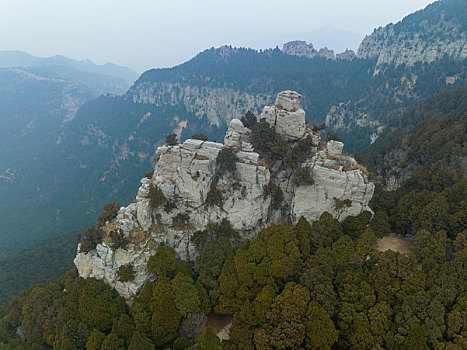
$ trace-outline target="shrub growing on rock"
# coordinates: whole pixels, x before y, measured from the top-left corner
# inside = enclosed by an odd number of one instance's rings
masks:
[[[147,197],[150,201],[150,203],[153,208],[157,208],[163,204],[166,203],[167,199],[160,188],[156,185],[151,183],[150,188]]]
[[[171,134],[167,134],[166,137],[165,144],[168,146],[174,146],[178,144],[179,143],[177,135],[174,133],[169,133]]]
[[[188,225],[189,221],[189,215],[188,215],[184,213],[178,213],[173,219],[173,225],[179,226],[183,226]]]
[[[284,199],[284,197],[282,189],[277,185],[273,183],[270,183],[266,185],[263,185],[264,195],[264,199],[271,195],[271,203],[274,210],[277,210],[281,208],[282,203]]]
[[[271,161],[286,159],[290,152],[290,147],[280,134],[276,133],[274,128],[267,123],[265,119],[260,119],[262,120],[254,125],[250,138],[250,141],[256,151],[266,160]]]
[[[196,134],[192,136],[191,135],[191,139],[199,140],[203,141],[207,141],[208,139],[209,138],[205,135],[201,133],[197,134]]]
[[[80,247],[79,252],[86,253],[90,251],[95,249],[98,243],[101,243],[103,237],[101,229],[97,229],[94,227],[89,227],[83,234],[78,236],[80,243]]]
[[[296,169],[295,174],[295,181],[297,185],[314,185],[315,182],[311,174],[311,169],[307,167],[301,167]]]
[[[223,147],[225,148],[221,149],[217,156],[216,161],[218,174],[219,176],[223,175],[228,172],[233,173],[231,174],[235,173],[236,167],[236,163],[238,159],[233,149],[229,147]]]
[[[117,216],[119,209],[119,204],[114,201],[115,202],[109,203],[107,203],[103,205],[101,214],[99,216],[97,222],[97,228],[100,228],[104,226],[107,221],[111,221],[112,220]]]
[[[111,239],[110,246],[114,251],[120,248],[125,249],[129,243],[128,239],[125,236],[123,232],[119,229],[117,230],[112,230],[109,235],[110,241]]]
[[[257,122],[257,118],[254,114],[254,113],[249,110],[248,110],[245,115],[241,117],[241,121],[245,127],[250,128],[248,129],[253,129]]]
[[[118,270],[118,280],[124,283],[124,282],[133,281],[135,276],[136,271],[135,273],[133,266],[131,264],[127,264],[125,265],[121,265]]]
[[[208,192],[206,197],[205,204],[208,206],[212,206],[216,205],[220,207],[222,207],[222,192],[218,189],[217,188],[217,181],[212,181],[211,183],[209,192]]]

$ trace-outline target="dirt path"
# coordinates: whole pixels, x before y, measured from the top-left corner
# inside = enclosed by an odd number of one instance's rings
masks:
[[[390,250],[396,251],[402,253],[409,253],[411,247],[413,243],[413,238],[399,235],[391,234],[390,235],[377,240],[377,249],[381,251]]]
[[[211,313],[207,315],[207,319],[206,326],[209,326],[213,328],[216,332],[218,336],[221,340],[224,339],[229,339],[229,332],[231,325],[232,327],[232,322],[233,316],[231,315],[218,315],[211,312]]]

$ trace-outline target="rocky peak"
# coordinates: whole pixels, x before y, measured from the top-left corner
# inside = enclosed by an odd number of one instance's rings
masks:
[[[313,47],[312,43],[307,43],[306,41],[302,41],[296,40],[298,41],[292,41],[288,42],[283,45],[282,52],[288,55],[307,57],[308,58],[321,57],[332,60],[336,58],[333,50],[331,50],[326,47],[322,48],[318,51]]]
[[[280,134],[286,141],[296,141],[304,137],[306,128],[306,124],[305,111],[300,108],[300,101],[301,95],[293,91],[288,90],[279,93],[276,98],[276,103],[272,106],[265,106],[259,118],[260,120],[265,119],[271,126],[275,127],[276,132]]]
[[[343,143],[332,141],[323,145],[318,132],[314,132],[305,122],[305,112],[299,106],[300,95],[292,90],[279,93],[273,106],[266,106],[259,118],[265,119],[293,148],[303,141],[306,146],[303,161],[292,168],[285,159],[271,162],[261,158],[250,143],[252,133],[238,118],[231,121],[224,140],[225,144],[189,139],[179,145],[159,147],[156,152],[159,157],[152,177],[142,179],[135,203],[121,208],[116,219],[106,223],[105,232],[117,230],[128,240],[128,245],[116,247],[109,235],[104,235],[103,241],[95,249],[88,252],[78,252],[74,261],[80,275],[85,278],[92,277],[104,280],[129,301],[139,292],[146,280],[155,278],[147,271],[146,263],[159,245],[164,244],[174,248],[179,258],[193,263],[199,251],[192,239],[194,232],[205,229],[207,223],[218,223],[225,219],[229,221],[242,240],[254,237],[259,230],[268,225],[285,221],[296,222],[302,216],[311,221],[316,220],[326,211],[341,220],[350,215],[357,215],[367,208],[375,187],[368,181],[366,171],[351,157],[342,155]],[[218,155],[228,147],[233,151],[236,157],[235,169],[219,175]],[[136,274],[133,280],[121,282],[117,271],[123,265],[131,265]],[[161,194],[165,204],[157,206],[151,205],[150,194],[155,188]],[[271,188],[282,194],[280,202],[269,193]]]

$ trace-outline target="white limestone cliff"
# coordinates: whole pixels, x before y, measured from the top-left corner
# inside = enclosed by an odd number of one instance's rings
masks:
[[[262,228],[270,224],[285,221],[295,222],[302,216],[311,221],[319,218],[326,210],[340,220],[350,215],[357,215],[364,210],[369,210],[368,205],[373,193],[374,185],[368,182],[365,170],[351,157],[342,155],[343,144],[339,142],[321,143],[319,133],[314,131],[305,123],[305,113],[299,106],[300,95],[293,91],[284,91],[277,95],[275,106],[266,106],[260,117],[266,119],[282,137],[293,145],[308,136],[312,139],[308,157],[299,167],[308,168],[314,183],[306,185],[299,182],[296,178],[295,170],[287,167],[282,160],[269,165],[254,151],[250,141],[251,130],[246,128],[238,118],[231,121],[223,144],[214,142],[189,139],[179,145],[159,147],[156,152],[159,157],[152,178],[143,178],[135,202],[126,207],[121,208],[116,218],[105,225],[103,242],[90,252],[78,252],[74,261],[80,275],[85,278],[92,277],[104,280],[129,301],[138,293],[146,281],[155,278],[146,270],[146,263],[161,243],[174,248],[178,257],[192,263],[199,252],[191,239],[194,232],[204,229],[208,223],[217,223],[224,219],[229,220],[242,239],[252,238]],[[206,199],[216,175],[218,153],[225,147],[232,147],[238,159],[235,172],[218,177],[216,188],[222,192],[222,206],[208,205]],[[159,188],[170,203],[174,203],[174,208],[169,210],[163,206],[153,209],[148,198],[151,185]],[[265,196],[265,186],[271,183],[278,185],[283,190],[284,200],[279,210],[274,210],[270,196]],[[112,230],[120,230],[129,241],[129,245],[114,250],[108,233]],[[129,263],[135,271],[134,281],[119,282],[118,268]],[[181,216],[186,216],[189,221],[181,223],[176,220]]]

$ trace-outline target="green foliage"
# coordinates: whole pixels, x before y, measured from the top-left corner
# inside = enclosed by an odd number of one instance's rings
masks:
[[[195,286],[192,278],[188,275],[178,272],[172,282],[172,287],[174,294],[174,302],[175,306],[182,317],[187,317],[190,313],[200,312],[201,302],[199,298],[198,291]]]
[[[249,128],[251,130],[253,129],[257,122],[257,118],[254,114],[254,113],[249,110],[248,110],[245,115],[241,117],[241,121],[245,127]]]
[[[326,142],[334,140],[332,141],[340,141],[340,138],[338,134],[334,132],[333,134],[331,131],[328,131],[327,135],[326,136]]]
[[[227,147],[223,147],[219,152],[216,159],[217,171],[217,176],[221,176],[227,173],[235,174],[236,168],[236,163],[238,159],[233,148]]]
[[[172,277],[177,267],[177,262],[174,249],[163,245],[159,245],[157,249],[156,254],[150,257],[147,264],[147,268],[149,272],[154,274],[160,277]]]
[[[175,133],[169,133],[171,134],[167,134],[165,140],[165,144],[168,146],[173,146],[178,145],[179,142],[178,137]]]
[[[136,331],[133,335],[129,343],[128,350],[155,350],[155,346],[154,345],[151,341],[146,335]]]
[[[221,343],[219,338],[212,327],[206,326],[208,327],[205,327],[199,339],[197,347],[194,349],[205,350],[222,350],[222,348]]]
[[[209,138],[205,135],[201,133],[193,135],[192,134],[191,139],[192,139],[204,141],[207,141],[208,139]]]
[[[314,185],[315,182],[313,178],[311,173],[311,169],[307,167],[300,167],[295,170],[295,181],[297,185],[306,186]]]
[[[150,201],[150,203],[153,208],[157,208],[167,202],[167,199],[160,188],[156,185],[151,183],[149,191],[147,197]]]
[[[335,197],[334,198],[335,204],[335,208],[338,212],[339,211],[347,207],[350,207],[352,204],[351,200],[349,199],[342,200]]]
[[[115,202],[104,204],[102,208],[102,211],[97,220],[97,229],[98,229],[104,226],[107,221],[110,221],[114,219],[117,215],[120,208],[119,204],[114,201]]]
[[[98,244],[102,242],[103,233],[101,229],[97,229],[94,227],[89,227],[80,237],[79,235],[80,247],[79,251],[85,253],[95,249],[97,245]]]
[[[177,208],[177,205],[175,204],[176,203],[170,200],[167,200],[164,206],[164,210],[166,213],[170,213],[172,210]]]
[[[125,236],[121,229],[117,229],[119,230],[114,230],[110,231],[109,235],[110,243],[109,242],[110,247],[114,250],[121,249],[119,248],[124,249],[128,246],[129,242],[128,238]]]
[[[175,226],[179,226],[179,227],[188,225],[190,219],[188,214],[184,213],[179,213],[174,217],[173,218],[173,225]]]
[[[274,128],[269,125],[263,118],[262,120],[254,125],[250,138],[250,141],[256,151],[266,160],[270,162],[285,159],[290,152],[290,147],[280,134],[276,133]]]
[[[222,207],[222,191],[217,188],[217,181],[212,181],[210,185],[210,189],[208,192],[206,196],[205,205],[209,206],[213,206],[215,205],[221,207]]]
[[[27,288],[31,285],[37,283],[51,282],[73,267],[72,261],[76,253],[76,233],[69,233],[55,237],[49,238],[47,240],[11,255],[0,258],[0,308],[8,300],[22,290]]]
[[[106,337],[106,335],[98,330],[99,329],[93,329],[89,338],[86,344],[86,350],[100,350],[103,342]]]
[[[281,208],[284,197],[282,189],[277,185],[271,182],[266,185],[263,185],[263,188],[264,198],[271,197],[271,201],[272,207],[274,210],[278,210]]]
[[[376,211],[370,223],[370,226],[373,230],[378,238],[380,238],[387,235],[391,232],[391,227],[389,223],[389,218],[386,212],[384,211]]]
[[[130,264],[124,264],[126,265],[121,265],[118,270],[118,280],[122,282],[124,282],[133,281],[135,276],[136,271],[135,273],[133,266]]]
[[[313,222],[312,227],[312,241],[313,245],[316,249],[320,247],[327,247],[331,246],[333,242],[337,241],[343,234],[342,225],[327,212],[324,212],[320,217],[318,221]]]

